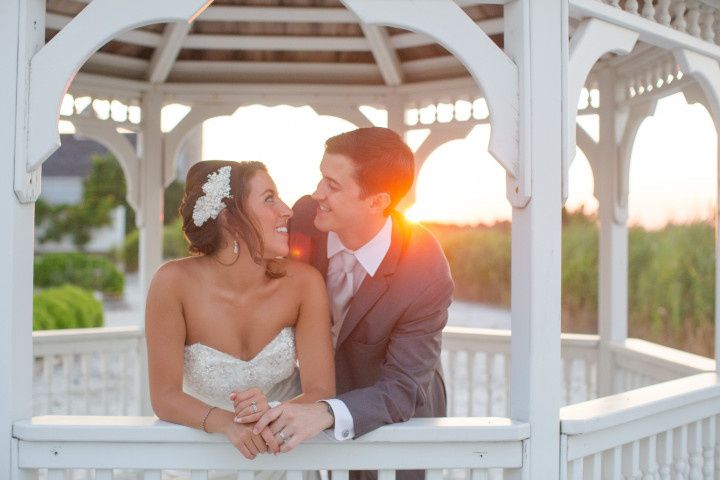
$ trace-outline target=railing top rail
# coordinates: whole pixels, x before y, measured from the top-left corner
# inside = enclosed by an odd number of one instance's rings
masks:
[[[560,413],[562,433],[569,435],[585,434],[607,429],[656,414],[668,412],[681,407],[706,400],[716,398],[720,401],[720,380],[715,372],[710,372],[670,381],[654,385],[561,408]]]
[[[667,363],[684,367],[702,372],[707,372],[714,371],[716,367],[715,360],[710,358],[675,349],[632,337],[619,344],[613,344],[611,347],[615,352],[625,356],[646,357],[650,357]]]
[[[109,327],[89,328],[37,331],[32,334],[34,343],[40,342],[45,344],[50,343],[58,343],[79,342],[112,339],[114,340],[126,338],[138,338],[144,335],[143,327],[138,326],[122,326],[118,327]]]
[[[482,337],[485,339],[496,339],[499,341],[507,341],[511,336],[511,330],[505,329],[495,329],[470,327],[446,326],[443,331],[443,338],[448,339],[475,337]],[[599,336],[594,334],[561,333],[561,337],[564,345],[588,345],[595,346],[599,341]]]
[[[13,423],[13,437],[25,441],[66,441],[99,442],[185,443],[190,442],[215,443],[227,443],[223,435],[209,435],[195,429],[158,420],[154,417],[88,416],[40,416]],[[416,418],[403,423],[384,426],[357,439],[353,443],[382,443],[491,442],[506,442],[521,441],[529,438],[530,432],[529,424],[498,417],[455,417],[451,418]],[[317,443],[335,443],[335,440],[321,434],[311,441]]]

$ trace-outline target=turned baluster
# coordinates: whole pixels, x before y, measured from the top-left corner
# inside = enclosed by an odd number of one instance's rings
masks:
[[[651,436],[641,441],[640,448],[640,469],[642,473],[642,480],[655,480],[658,476],[658,465],[656,459],[657,436]]]
[[[702,441],[703,445],[703,476],[704,480],[711,480],[714,478],[715,462],[716,425],[716,417],[712,416],[704,420],[703,425],[703,437]]]
[[[688,459],[688,429],[686,424],[677,428],[675,434],[674,464],[673,467],[675,480],[687,480],[687,476],[689,468]]]
[[[685,20],[685,13],[687,5],[685,0],[676,0],[673,7],[674,19],[672,26],[676,29],[681,32],[686,32],[687,27],[687,23]]]
[[[656,85],[656,80],[653,69],[648,69],[645,76],[646,91],[651,91],[655,89]],[[643,385],[639,385],[638,388],[645,386],[644,384],[651,384],[646,381],[646,377],[642,377],[644,381],[643,381]]]
[[[714,417],[715,419],[715,455],[714,468],[715,472],[714,479],[720,479],[720,415],[718,415]]]
[[[658,0],[656,8],[656,15],[657,21],[661,24],[665,26],[670,26],[672,18],[670,12],[671,0]]]
[[[634,14],[638,14],[638,10],[639,4],[637,0],[626,0],[625,6],[625,10],[630,13]]]
[[[672,467],[673,461],[673,449],[674,442],[673,429],[660,434],[657,447],[659,467],[658,471],[660,480],[671,480]]]
[[[715,20],[715,9],[709,6],[702,6],[700,22],[701,26],[701,36],[703,40],[713,43],[715,39],[716,35],[714,28]]]
[[[691,424],[689,430],[689,478],[692,480],[701,480],[702,476],[703,455],[702,434],[702,424],[699,420]]]
[[[643,17],[649,20],[655,20],[655,16],[656,10],[653,4],[653,0],[644,0],[643,5],[642,12],[641,12]]]
[[[639,441],[635,441],[623,446],[622,451],[622,471],[624,480],[641,480],[641,475],[639,461]]]
[[[656,88],[660,88],[665,85],[666,77],[664,74],[664,67],[662,63],[660,63],[656,66],[655,73],[655,84]]]
[[[700,37],[701,32],[700,21],[700,5],[698,0],[687,0],[688,11],[687,14],[687,32],[691,35],[695,37]]]

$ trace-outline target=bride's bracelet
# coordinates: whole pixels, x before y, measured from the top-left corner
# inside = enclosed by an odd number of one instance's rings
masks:
[[[207,433],[209,433],[206,429],[206,422],[210,414],[213,410],[217,408],[216,406],[213,406],[209,408],[209,409],[202,420],[200,426],[203,431]]]

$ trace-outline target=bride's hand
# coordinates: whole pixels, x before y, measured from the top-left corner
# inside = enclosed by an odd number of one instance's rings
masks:
[[[224,432],[229,441],[248,459],[252,460],[260,453],[266,453],[268,448],[262,436],[253,434],[251,426],[239,424],[232,422],[228,426]]]
[[[257,388],[252,388],[248,390],[237,392],[233,391],[229,398],[234,402],[235,422],[245,424],[257,422],[269,408],[267,398],[263,392]]]

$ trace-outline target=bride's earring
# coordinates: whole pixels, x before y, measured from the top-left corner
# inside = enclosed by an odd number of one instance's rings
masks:
[[[239,246],[237,240],[234,240],[233,245],[233,252],[236,256],[239,252]]]

